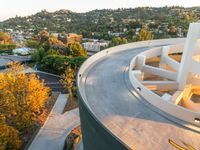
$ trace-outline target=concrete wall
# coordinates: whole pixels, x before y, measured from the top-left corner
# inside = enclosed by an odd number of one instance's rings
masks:
[[[123,143],[106,128],[103,125],[95,116],[89,109],[84,102],[81,96],[79,94],[79,107],[81,124],[81,128],[83,135],[83,146],[85,150],[127,150],[132,149]]]
[[[122,45],[104,50],[98,53],[87,59],[83,65],[81,67],[78,73],[77,80],[79,96],[80,106],[81,127],[83,131],[83,138],[84,148],[88,150],[93,150],[95,146],[100,149],[103,148],[112,149],[114,145],[111,144],[113,143],[117,144],[119,146],[114,149],[129,149],[128,146],[123,143],[108,130],[106,128],[98,119],[93,112],[88,103],[87,98],[85,91],[85,82],[87,75],[88,72],[93,65],[100,61],[104,58],[115,53],[123,51],[130,50],[134,48],[147,47],[151,48],[151,46],[171,45],[172,44],[183,43],[185,39],[165,39],[163,40],[158,40],[148,41],[138,42]],[[98,130],[98,136],[102,138],[100,139],[105,140],[103,145],[100,145],[99,141],[95,138],[91,137],[94,136],[96,132],[97,134],[97,128]],[[136,85],[141,86],[143,92],[143,86],[142,88],[141,83],[132,76],[132,72],[130,71],[131,74],[130,79],[134,82],[135,79],[136,83]],[[135,63],[135,59],[133,59],[131,63],[131,67],[134,68]],[[159,104],[161,105],[163,104],[160,100]],[[91,144],[89,140],[92,140],[92,144]],[[150,93],[150,91],[146,89],[148,94],[149,91]],[[158,97],[154,96],[158,99]],[[106,138],[104,139],[104,135]]]

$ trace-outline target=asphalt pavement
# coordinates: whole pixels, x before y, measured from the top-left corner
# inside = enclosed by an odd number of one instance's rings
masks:
[[[58,76],[54,76],[56,75],[49,74],[42,72],[38,72],[36,73],[42,81],[43,79],[44,81],[46,86],[50,87],[52,90],[52,91],[57,92],[67,93],[66,92],[66,91],[60,81],[62,79]]]

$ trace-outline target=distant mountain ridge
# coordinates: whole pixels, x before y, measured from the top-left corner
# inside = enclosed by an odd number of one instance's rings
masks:
[[[0,29],[5,30],[3,29],[10,28],[14,30],[33,31],[36,33],[40,31],[45,29],[51,32],[74,32],[88,36],[92,36],[93,34],[97,36],[100,34],[105,36],[109,31],[114,32],[121,32],[125,29],[129,30],[135,27],[131,25],[135,20],[139,20],[143,23],[150,21],[160,24],[161,22],[166,23],[174,23],[180,25],[180,27],[183,22],[187,22],[183,25],[188,25],[188,21],[189,22],[195,21],[200,19],[200,7],[185,8],[181,7],[163,7],[159,8],[149,7],[138,7],[140,8],[113,9],[115,10],[109,9],[95,10],[84,13],[79,13],[73,12],[69,10],[60,10],[53,12],[48,12],[44,10],[33,15],[24,17],[19,17],[11,18],[7,20],[0,23]]]

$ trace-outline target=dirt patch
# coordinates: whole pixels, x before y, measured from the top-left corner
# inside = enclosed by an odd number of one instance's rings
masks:
[[[65,106],[63,113],[67,112],[68,111],[72,110],[76,108],[78,108],[79,104],[78,102],[78,98],[73,98],[75,97],[71,98],[68,98],[68,100]]]

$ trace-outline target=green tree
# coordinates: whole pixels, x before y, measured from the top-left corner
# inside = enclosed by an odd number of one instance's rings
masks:
[[[123,44],[127,44],[128,42],[128,40],[126,38],[116,37],[114,39],[113,37],[111,44],[110,42],[110,46],[115,46]]]
[[[72,57],[60,55],[48,55],[46,56],[42,59],[41,66],[42,69],[48,72],[51,72],[59,75],[64,74],[67,67],[69,65],[73,68],[79,68],[81,65],[86,59],[86,57]]]
[[[128,38],[128,39],[132,41],[133,39],[134,34],[135,36],[135,30],[133,29],[128,30],[126,33],[125,33]]]
[[[147,28],[143,27],[140,31],[136,37],[136,41],[140,41],[151,40],[153,39],[153,35],[152,32],[148,31]]]
[[[45,48],[40,47],[42,48],[40,48],[33,53],[32,56],[32,60],[36,62],[37,63],[41,63],[42,59],[47,55],[44,49]]]
[[[40,43],[36,40],[30,39],[26,42],[26,46],[30,48],[33,48],[38,49],[40,45]]]
[[[70,53],[72,56],[73,57],[79,57],[77,56],[87,57],[87,53],[86,49],[82,47],[80,43],[76,42],[68,45],[70,52]]]

